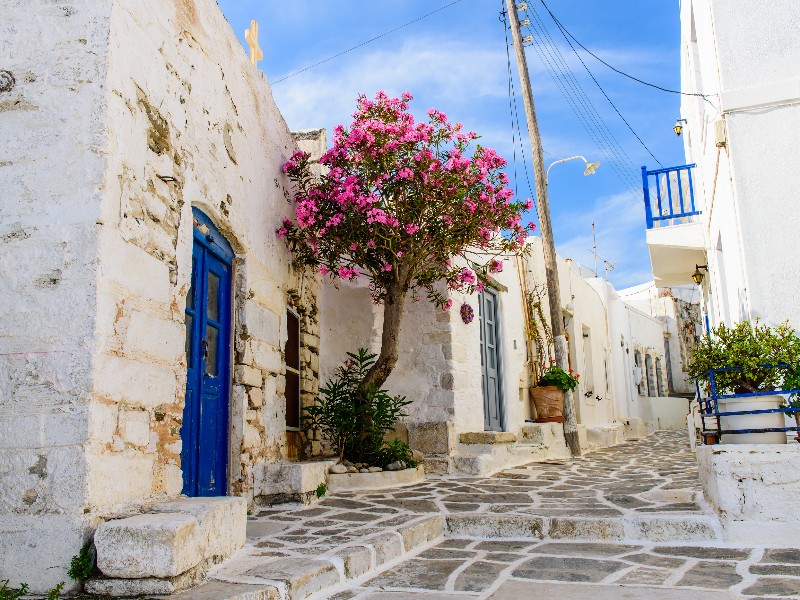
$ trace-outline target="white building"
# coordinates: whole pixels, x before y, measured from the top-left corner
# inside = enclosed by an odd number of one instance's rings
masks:
[[[800,246],[796,241],[800,223],[797,190],[800,183],[800,155],[795,148],[800,131],[800,38],[797,34],[800,2],[781,0],[758,4],[758,11],[746,0],[682,0],[680,9],[682,42],[681,61],[682,90],[685,94],[682,99],[681,114],[687,165],[695,164],[691,190],[684,170],[680,186],[673,170],[668,191],[664,174],[650,176],[651,212],[656,219],[646,233],[656,282],[659,287],[690,284],[698,265],[703,276],[702,295],[710,326],[758,318],[772,326],[786,319],[800,329],[800,305],[797,301],[800,278]],[[694,194],[694,212],[690,208],[690,194]],[[660,210],[656,187],[662,193]]]
[[[252,65],[215,1],[123,0],[65,4],[36,0],[0,3],[0,231],[0,269],[4,282],[0,295],[0,578],[41,593],[67,578],[65,570],[98,524],[111,517],[134,514],[184,494],[191,496],[242,496],[248,501],[283,490],[265,487],[260,467],[298,456],[305,447],[298,421],[300,402],[316,395],[319,350],[314,297],[318,282],[293,270],[289,254],[274,230],[292,210],[281,165],[299,148],[273,101],[265,76]],[[230,504],[243,524],[245,502]],[[305,134],[301,143],[313,145],[313,135]]]
[[[681,118],[686,156],[686,166],[646,174],[647,240],[657,287],[694,285],[693,276],[700,281],[705,331],[719,324],[759,319],[772,327],[788,319],[796,330],[800,329],[800,246],[797,242],[800,217],[797,189],[800,184],[800,154],[795,146],[800,135],[800,35],[800,3],[794,0],[777,0],[755,4],[741,0],[682,0],[680,4],[681,40]],[[796,510],[787,509],[786,498],[797,496],[797,446],[778,444],[704,444],[697,453],[706,498],[719,511],[726,540],[769,543],[800,536],[800,519]]]

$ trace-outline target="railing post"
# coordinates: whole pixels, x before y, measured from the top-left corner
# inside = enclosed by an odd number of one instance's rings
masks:
[[[643,189],[646,217],[647,229],[653,228],[653,220],[651,202],[649,188],[649,180],[646,166],[642,166]]]

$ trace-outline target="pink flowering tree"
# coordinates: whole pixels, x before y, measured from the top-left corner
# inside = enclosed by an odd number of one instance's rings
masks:
[[[381,350],[378,359],[361,384],[362,389],[384,384],[398,359],[398,339],[406,300],[424,297],[447,311],[452,303],[442,291],[448,288],[469,293],[483,289],[490,273],[502,270],[501,255],[521,251],[530,228],[521,224],[523,212],[532,206],[531,200],[516,202],[503,169],[506,163],[495,151],[478,145],[471,147],[478,135],[462,132],[462,124],[451,124],[444,113],[431,108],[427,122],[416,122],[408,110],[411,94],[394,99],[379,91],[374,101],[362,95],[349,130],[339,125],[334,132],[333,147],[320,158],[328,173],[317,179],[311,173],[309,155],[297,152],[283,167],[295,186],[295,220],[285,220],[277,233],[285,239],[297,262],[335,280],[367,279],[374,302],[383,303],[384,315]]]

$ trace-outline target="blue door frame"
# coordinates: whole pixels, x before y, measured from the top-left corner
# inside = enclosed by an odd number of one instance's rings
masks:
[[[502,378],[502,366],[500,346],[500,336],[498,296],[493,290],[486,289],[479,294],[479,304],[482,380],[484,411],[484,430],[489,431],[504,431],[504,404]]]
[[[232,248],[207,216],[193,207],[193,245],[191,286],[187,297],[186,328],[187,381],[183,422],[181,432],[182,443],[181,460],[183,476],[183,493],[190,497],[205,496],[223,496],[227,494],[229,405],[232,307],[232,266],[234,254]]]

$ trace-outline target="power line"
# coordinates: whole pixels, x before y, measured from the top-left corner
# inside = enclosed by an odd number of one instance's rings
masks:
[[[538,35],[533,37],[539,39],[543,53],[549,55],[553,66],[560,74],[561,79],[567,84],[576,98],[581,108],[573,105],[574,109],[585,111],[585,115],[589,119],[584,123],[594,131],[599,148],[607,152],[609,160],[622,179],[635,189],[636,185],[630,173],[633,164],[627,156],[616,138],[607,127],[581,85],[576,79],[562,53],[549,34],[544,23],[539,17],[538,13],[534,13],[534,27]],[[626,168],[622,154],[630,165]],[[562,88],[562,92],[570,93]]]
[[[663,168],[663,165],[653,153],[625,118],[595,77],[573,45],[569,38],[559,24],[555,17],[550,13],[560,30],[564,38],[574,53],[598,88],[620,118],[639,142],[656,162]]]
[[[461,2],[463,0],[456,0],[448,4],[397,27],[383,33],[357,45],[336,54],[286,76],[276,81],[272,82],[272,85],[282,82],[337,58],[389,35],[447,9]]]
[[[544,0],[540,0],[542,4],[564,35],[570,38],[580,47],[591,56],[610,69],[621,75],[646,86],[665,92],[687,96],[700,97],[709,102],[710,102],[705,94],[683,92],[679,90],[674,90],[650,83],[629,74],[611,65],[588,49],[567,30],[555,16],[547,5]]]
[[[535,196],[529,175],[522,134],[519,119],[518,108],[513,80],[508,33],[509,28],[503,10],[505,0],[501,0],[501,20],[504,25],[505,42],[507,59],[508,80],[509,110],[511,123],[514,164],[514,170],[516,191],[515,195],[519,198],[519,189],[516,164],[516,149],[518,140],[528,191],[531,197]]]
[[[614,137],[601,122],[602,120],[593,108],[590,101],[583,91],[579,83],[570,72],[569,67],[555,44],[546,42],[547,33],[545,29],[539,30],[543,25],[535,15],[534,26],[537,35],[533,36],[533,31],[529,30],[533,37],[538,38],[539,43],[532,46],[539,56],[544,67],[548,71],[567,102],[570,106],[578,119],[623,183],[627,186],[634,197],[638,197],[638,190],[631,174],[631,167],[625,167],[625,162],[609,136]]]
[[[584,89],[573,73],[563,54],[551,36],[544,22],[534,10],[534,20],[539,27],[544,39],[549,43],[549,51],[560,66],[561,75],[569,82],[579,101],[587,112],[590,119],[598,128],[600,137],[608,144],[608,150],[613,153],[624,173],[624,178],[632,185],[633,189],[637,189],[637,184],[630,171],[635,169],[633,163],[615,136],[608,127]],[[627,160],[627,169],[624,165]]]

